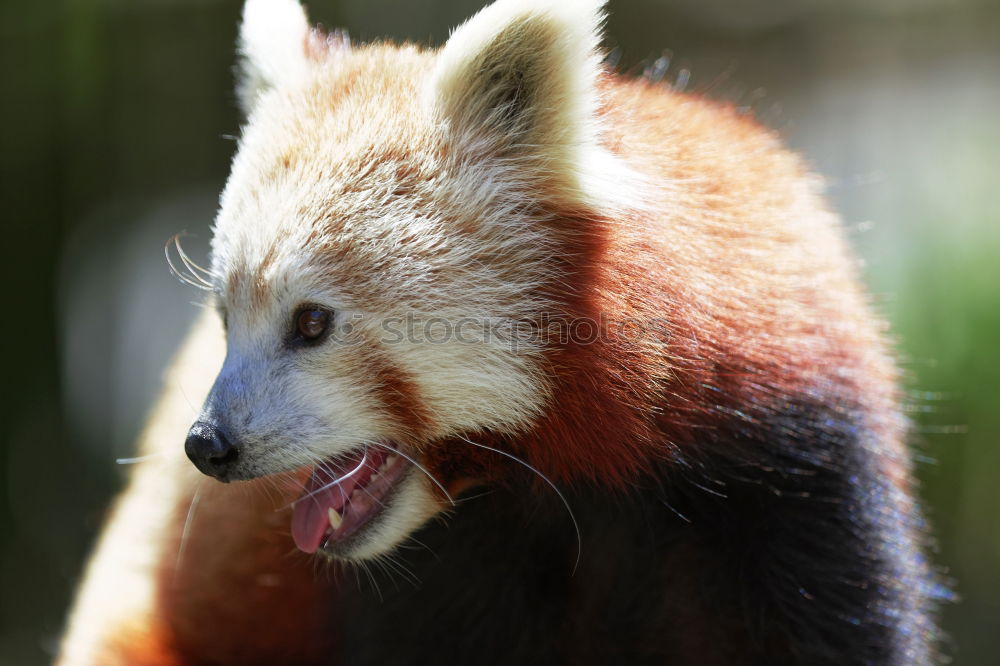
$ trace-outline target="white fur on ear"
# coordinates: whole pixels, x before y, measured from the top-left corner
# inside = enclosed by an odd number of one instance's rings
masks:
[[[297,0],[247,0],[244,7],[239,37],[238,51],[241,57],[237,87],[237,94],[240,105],[245,114],[249,115],[259,94],[269,88],[304,77],[308,69],[307,43],[310,29],[305,10]]]
[[[561,188],[570,187],[580,193],[582,170],[593,164],[598,152],[599,129],[596,118],[598,96],[595,86],[602,60],[599,49],[604,0],[499,0],[485,8],[454,31],[440,53],[428,93],[436,113],[447,122],[451,131],[486,149],[536,165]]]

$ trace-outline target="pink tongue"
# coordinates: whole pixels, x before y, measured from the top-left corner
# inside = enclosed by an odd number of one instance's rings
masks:
[[[351,454],[328,460],[314,470],[301,497],[296,502],[292,519],[292,536],[297,547],[307,553],[314,553],[322,543],[325,532],[329,526],[328,508],[332,508],[341,513],[347,499],[355,488],[368,482],[372,474],[384,461],[386,454],[376,450],[360,450]],[[367,458],[362,469],[357,469],[366,454]]]

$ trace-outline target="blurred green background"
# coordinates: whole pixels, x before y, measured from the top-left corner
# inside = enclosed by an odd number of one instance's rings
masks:
[[[116,456],[127,455],[170,354],[194,313],[198,294],[169,277],[161,250],[167,237],[183,229],[197,236],[188,243],[202,253],[238,130],[230,73],[239,3],[235,0],[5,0],[0,7],[0,200],[5,351],[0,454],[0,664],[27,665],[50,662],[76,579],[111,496],[123,483]],[[1000,3],[995,0],[611,0],[607,40],[622,71],[662,76],[664,83],[752,109],[761,122],[776,129],[828,179],[829,193],[866,263],[867,277],[880,308],[892,319],[906,371],[923,495],[941,547],[934,557],[956,582],[962,601],[943,612],[956,665],[1000,664],[1000,337]],[[360,41],[388,36],[435,44],[482,3],[476,0],[311,0],[310,15],[327,26],[343,26]]]

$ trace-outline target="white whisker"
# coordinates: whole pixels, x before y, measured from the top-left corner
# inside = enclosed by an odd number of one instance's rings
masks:
[[[362,459],[355,468],[349,472],[318,488],[311,492],[300,497],[288,505],[278,510],[283,510],[293,507],[299,502],[305,499],[310,498],[334,486],[338,486],[348,479],[356,474],[365,467],[368,459],[368,453],[365,449]],[[325,469],[321,464],[320,468]]]
[[[123,465],[129,465],[138,463],[153,459],[161,458],[167,453],[164,451],[154,453],[140,456],[130,457],[123,457],[115,459],[116,464]]]
[[[191,528],[200,499],[200,493],[201,487],[204,477],[200,477],[197,482],[195,491],[188,509],[182,531],[175,564],[174,577],[175,582],[180,572]]]
[[[174,276],[184,283],[199,289],[207,291],[213,291],[214,287],[204,276],[198,273],[198,270],[204,271],[207,275],[211,275],[207,271],[196,264],[187,257],[180,245],[179,238],[181,234],[176,234],[165,243],[164,252],[169,269]],[[173,244],[187,272],[181,271],[175,264],[170,252],[171,243]]]
[[[474,442],[464,437],[459,436],[460,439],[474,446],[491,451],[506,457],[524,466],[531,471],[548,484],[561,500],[567,511],[573,524],[576,535],[577,545],[577,554],[573,569],[574,575],[579,564],[582,551],[582,538],[578,523],[569,503],[563,494],[553,482],[549,478],[536,468],[525,461],[505,451],[482,444]]]
[[[208,278],[212,278],[214,273],[202,267],[191,259],[183,249],[180,243],[180,237],[184,232],[174,236],[175,246],[180,257],[185,266],[197,277],[207,283],[209,281],[201,277],[202,275]]]
[[[411,463],[427,476],[442,492],[449,501],[452,506],[456,506],[456,502],[447,491],[441,482],[440,482],[425,468],[416,461],[413,457],[409,456],[401,451],[386,444],[376,441],[369,441],[368,444],[372,444],[386,449],[395,454],[399,455]]]

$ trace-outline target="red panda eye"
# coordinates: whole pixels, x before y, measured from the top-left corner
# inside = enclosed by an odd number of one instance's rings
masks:
[[[330,315],[327,311],[314,308],[307,308],[299,311],[296,316],[296,330],[299,335],[306,340],[315,340],[321,336],[327,329],[329,325]]]

